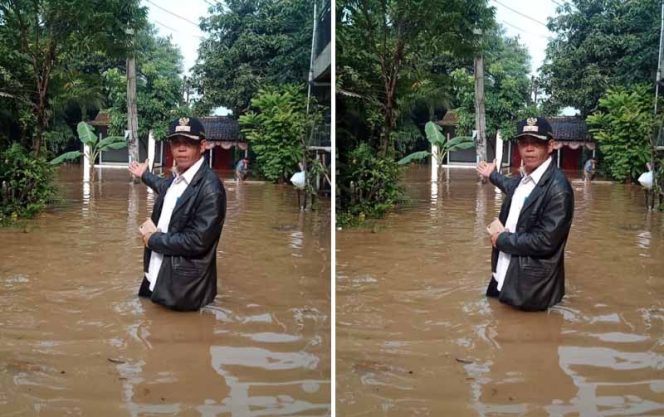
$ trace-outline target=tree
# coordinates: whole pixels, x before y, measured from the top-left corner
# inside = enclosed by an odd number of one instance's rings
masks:
[[[530,82],[528,75],[530,58],[526,49],[520,42],[518,38],[509,38],[504,36],[502,28],[486,33],[486,48],[484,53],[485,63],[485,100],[487,137],[493,137],[499,129],[504,137],[512,137],[515,133],[516,122],[534,111],[528,109]],[[453,72],[452,77],[454,81],[454,102],[459,119],[459,130],[463,133],[470,133],[475,127],[474,81],[473,76],[466,68],[459,68]]]
[[[222,106],[232,109],[234,114],[239,116],[249,110],[250,102],[261,86],[306,81],[309,67],[312,27],[313,3],[305,0],[280,1],[230,0],[211,7],[211,16],[203,20],[201,27],[208,35],[200,44],[198,61],[193,70],[194,85],[202,97],[197,105],[200,112],[206,112],[215,107]]]
[[[303,138],[307,137],[311,124],[306,113],[306,97],[301,87],[293,84],[288,84],[277,87],[268,87],[261,89],[251,103],[253,109],[239,119],[243,132],[251,144],[258,164],[258,168],[263,176],[272,181],[287,180],[296,170],[303,155]]]
[[[182,57],[178,48],[172,42],[170,38],[158,37],[155,27],[149,26],[136,34],[135,45],[136,51],[138,127],[138,137],[147,137],[149,130],[153,130],[156,139],[166,137],[169,122],[180,115],[188,115],[191,111],[185,108],[181,93],[183,81],[180,77],[182,70]],[[123,72],[126,68],[124,59],[119,65],[104,72],[104,83],[109,105],[109,109],[111,116],[111,125],[110,134],[121,135],[127,127],[127,80]]]
[[[598,110],[586,119],[591,132],[602,150],[604,170],[611,178],[620,181],[635,180],[645,169],[646,163],[650,161],[650,139],[655,129],[655,120],[652,110],[652,90],[645,85],[638,85],[632,88],[617,87],[608,91],[606,95],[599,100]]]
[[[549,21],[548,28],[558,36],[548,44],[546,62],[541,69],[544,89],[549,96],[549,106],[556,108],[572,106],[580,110],[582,117],[587,116],[596,108],[598,101],[610,87],[619,85],[626,86],[654,81],[657,67],[660,26],[660,1],[590,0],[573,0],[559,9],[560,14]]]
[[[6,72],[17,75],[13,80],[13,89],[3,92],[9,94],[23,105],[19,112],[30,111],[34,124],[31,146],[36,155],[40,154],[44,131],[48,128],[50,117],[50,87],[54,76],[61,67],[65,57],[77,51],[101,49],[110,54],[123,54],[127,44],[126,29],[138,29],[145,24],[145,9],[140,7],[137,0],[51,0],[19,1],[1,0],[0,5],[0,49],[10,52],[0,56],[0,67]],[[24,114],[19,117],[24,121],[28,118]]]
[[[447,53],[455,56],[472,54],[478,46],[479,40],[472,30],[492,26],[492,12],[483,0],[463,1],[447,1],[439,0],[426,2],[426,8],[421,0],[372,0],[366,1],[344,0],[337,2],[339,21],[337,27],[339,72],[343,90],[350,91],[364,98],[373,108],[374,113],[378,110],[381,116],[380,131],[377,149],[381,156],[386,156],[393,146],[391,132],[396,128],[397,114],[397,94],[399,82],[405,70],[416,68],[421,61],[427,62]]]

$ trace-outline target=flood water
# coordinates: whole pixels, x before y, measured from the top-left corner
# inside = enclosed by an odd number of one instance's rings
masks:
[[[337,413],[343,416],[664,416],[664,215],[647,212],[640,187],[599,182],[588,185],[573,180],[576,204],[573,224],[566,250],[566,295],[562,303],[547,312],[529,313],[517,311],[483,295],[490,276],[490,244],[484,227],[498,215],[502,198],[492,185],[479,185],[473,169],[450,168],[448,180],[432,189],[427,167],[412,167],[403,180],[412,205],[391,215],[371,228],[337,231],[337,290],[336,305]]]
[[[125,169],[103,169],[100,182],[83,187],[80,168],[60,168],[58,182],[64,200],[21,228],[0,229],[0,374],[0,415],[5,416],[277,416],[324,416],[330,413],[330,202],[318,211],[300,213],[293,187],[254,183],[225,182],[229,206],[217,257],[219,297],[201,312],[175,313],[136,296],[142,274],[142,242],[136,229],[151,212],[154,197],[143,184],[131,185]]]

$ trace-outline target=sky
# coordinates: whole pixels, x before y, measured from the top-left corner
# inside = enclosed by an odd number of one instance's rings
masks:
[[[174,44],[179,46],[183,59],[183,64],[184,74],[188,75],[192,66],[195,64],[197,53],[199,43],[204,34],[198,27],[200,18],[208,15],[208,9],[214,0],[142,0],[141,5],[148,7],[149,12],[148,17],[149,22],[154,24],[161,36],[171,36]]]
[[[558,4],[562,4],[565,0],[489,0],[489,4],[496,9],[496,19],[505,29],[506,35],[513,37],[518,36],[521,43],[526,46],[531,57],[531,75],[535,75],[545,59],[545,52],[549,37],[554,35],[546,28],[547,18],[555,16]]]
[[[507,35],[511,37],[518,36],[521,43],[526,46],[531,57],[531,75],[535,74],[544,61],[548,38],[554,35],[546,29],[547,18],[556,15],[556,7],[566,0],[489,0],[489,4],[496,8],[496,19],[505,29]],[[184,59],[184,72],[187,76],[196,60],[198,46],[203,34],[197,26],[201,17],[207,16],[209,7],[218,0],[142,0],[142,5],[149,7],[149,21],[154,24],[162,36],[171,36],[173,43],[179,46]]]

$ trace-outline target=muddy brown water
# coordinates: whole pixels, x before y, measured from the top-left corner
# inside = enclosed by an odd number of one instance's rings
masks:
[[[84,188],[79,168],[62,168],[57,179],[64,200],[20,229],[0,229],[0,374],[0,416],[141,416],[145,415],[212,416],[324,416],[330,413],[330,212],[328,203],[320,211],[300,213],[293,187],[264,184],[227,182],[228,210],[218,254],[219,294],[214,304],[197,313],[175,313],[136,296],[142,272],[142,245],[136,228],[150,214],[154,198],[142,184],[130,186],[126,170],[103,169],[100,183]]]
[[[341,416],[610,416],[622,415],[664,416],[664,215],[646,212],[642,191],[638,187],[619,184],[573,182],[576,202],[575,216],[566,251],[567,294],[562,304],[545,313],[524,313],[483,297],[490,274],[490,245],[484,227],[498,214],[502,198],[492,185],[478,185],[473,169],[449,169],[449,180],[432,189],[427,167],[416,167],[409,170],[403,182],[413,206],[396,212],[371,228],[337,231],[336,381],[337,413]]]

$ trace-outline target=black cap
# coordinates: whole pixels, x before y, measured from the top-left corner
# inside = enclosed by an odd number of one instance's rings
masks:
[[[531,136],[541,140],[548,140],[553,139],[553,132],[551,126],[545,118],[541,117],[531,117],[519,122],[518,121],[516,138],[527,136]]]
[[[170,139],[179,136],[186,137],[197,141],[206,139],[204,127],[202,123],[197,118],[191,117],[182,117],[175,120],[170,123],[167,138]]]

